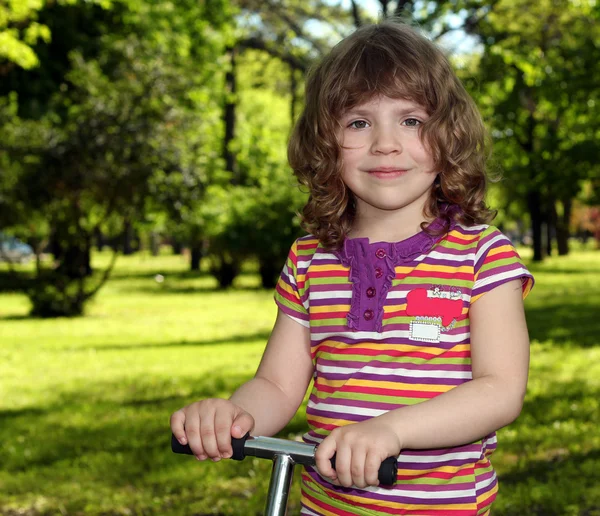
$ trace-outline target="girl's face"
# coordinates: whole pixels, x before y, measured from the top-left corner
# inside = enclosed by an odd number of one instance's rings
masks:
[[[399,215],[397,220],[410,225],[419,225],[423,220],[423,209],[427,201],[436,175],[433,159],[420,137],[420,125],[429,118],[424,108],[410,100],[385,97],[376,97],[347,111],[341,118],[342,130],[342,157],[343,161],[342,178],[347,187],[355,194],[358,217],[373,217],[378,218],[382,215]]]

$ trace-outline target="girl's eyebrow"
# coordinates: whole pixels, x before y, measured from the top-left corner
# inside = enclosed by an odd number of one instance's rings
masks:
[[[427,116],[427,111],[420,106],[413,106],[397,109],[393,112],[400,116],[405,116],[409,114],[419,114]],[[344,114],[344,118],[348,117],[357,116],[368,116],[372,114],[372,110],[365,108],[352,108]]]

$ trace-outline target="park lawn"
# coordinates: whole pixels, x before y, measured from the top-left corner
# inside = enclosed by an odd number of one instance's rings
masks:
[[[220,292],[210,276],[190,274],[182,257],[138,255],[120,258],[115,273],[83,318],[46,320],[26,318],[28,304],[23,294],[0,292],[0,514],[13,515],[67,514],[114,515],[259,515],[262,511],[270,470],[269,462],[251,458],[243,462],[198,463],[191,457],[173,455],[169,450],[169,416],[173,410],[201,397],[226,395],[254,372],[276,314],[271,292],[258,288],[258,277],[249,271],[236,280],[236,288]],[[529,389],[522,415],[515,423],[499,432],[499,448],[493,459],[502,481],[494,515],[600,515],[600,253],[587,250],[531,267],[538,283],[525,304],[533,347]],[[297,437],[305,428],[300,412],[282,433],[283,437]],[[298,514],[298,479],[290,503],[290,514]],[[106,264],[107,255],[96,255],[95,263]]]

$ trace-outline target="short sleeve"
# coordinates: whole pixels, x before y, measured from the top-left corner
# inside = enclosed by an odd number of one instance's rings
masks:
[[[279,308],[287,315],[304,326],[309,327],[309,316],[308,312],[305,276],[305,267],[299,267],[298,248],[298,241],[295,241],[291,248],[275,289],[274,299]]]
[[[489,226],[482,234],[478,244],[474,267],[474,284],[471,295],[471,303],[475,302],[478,298],[502,284],[520,278],[522,285],[523,299],[528,295],[534,284],[534,279],[532,275],[527,269],[515,248],[509,239],[495,227]]]

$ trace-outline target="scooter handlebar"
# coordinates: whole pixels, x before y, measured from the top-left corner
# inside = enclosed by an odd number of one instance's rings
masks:
[[[316,450],[316,446],[299,442],[273,438],[261,437],[250,437],[249,433],[240,439],[232,438],[233,460],[243,460],[247,455],[273,459],[278,454],[290,455],[296,463],[313,466],[315,465],[314,455]],[[389,457],[381,463],[378,474],[378,478],[381,485],[390,486],[395,483],[397,475],[397,457]],[[174,453],[194,455],[189,445],[182,445],[172,434],[171,443],[171,448]],[[335,454],[331,459],[331,465],[335,470]]]

